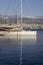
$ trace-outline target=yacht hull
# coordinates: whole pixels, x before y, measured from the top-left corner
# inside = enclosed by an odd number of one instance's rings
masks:
[[[16,32],[8,31],[10,32],[5,31],[1,31],[0,33],[0,37],[2,34],[3,37],[8,38],[18,38],[16,37],[21,38],[36,38],[37,32],[38,31],[20,31]]]

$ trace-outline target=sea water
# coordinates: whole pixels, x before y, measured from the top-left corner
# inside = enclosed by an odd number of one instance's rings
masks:
[[[20,37],[20,40],[17,36],[17,39],[12,39],[8,38],[4,39],[6,38],[0,38],[0,65],[43,65],[43,31],[37,31],[36,39],[32,38],[34,39],[30,38],[26,38],[22,39]]]

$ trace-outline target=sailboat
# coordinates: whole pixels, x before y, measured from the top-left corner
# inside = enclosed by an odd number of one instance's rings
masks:
[[[20,39],[20,34],[22,38],[36,38],[37,31],[36,33],[36,31],[32,31],[28,30],[30,31],[23,30],[22,25],[22,0],[20,0],[21,6],[20,4],[21,8],[21,17],[20,15],[21,21],[21,22],[20,26],[21,24],[20,28],[16,27],[13,28],[8,31],[2,31],[1,30],[0,35],[2,35],[7,38],[17,38],[17,33]],[[10,28],[5,27],[8,29]]]

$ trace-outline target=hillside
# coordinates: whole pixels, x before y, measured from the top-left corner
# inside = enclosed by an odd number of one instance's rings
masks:
[[[20,18],[21,20],[20,16],[12,15],[0,15],[0,22],[1,24],[8,23],[12,23],[17,24],[17,22],[20,23]],[[22,19],[22,23],[27,24],[43,24],[43,16],[29,17],[31,16],[23,16]]]

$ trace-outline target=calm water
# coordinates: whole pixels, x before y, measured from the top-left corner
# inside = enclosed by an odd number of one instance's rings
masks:
[[[22,39],[22,48],[21,45],[21,40],[19,39],[1,39],[0,37],[0,65],[22,65],[20,64],[25,65],[43,65],[43,31],[39,31],[38,30],[36,39]]]

